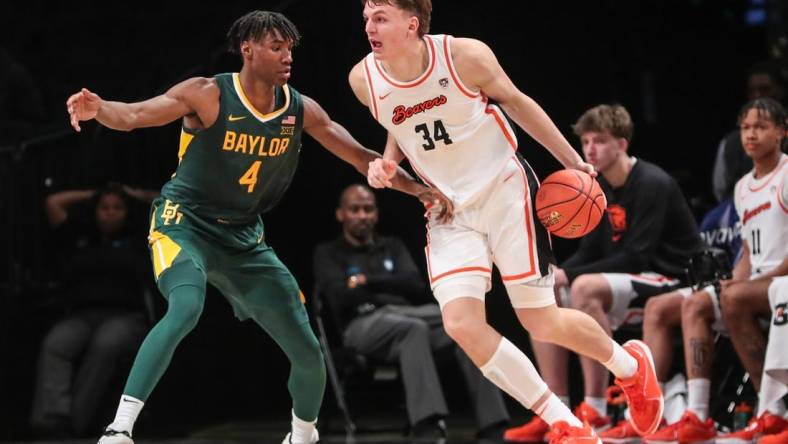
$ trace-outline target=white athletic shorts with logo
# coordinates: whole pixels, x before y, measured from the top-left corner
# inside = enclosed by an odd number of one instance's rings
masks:
[[[483,300],[491,287],[491,272],[493,263],[498,267],[513,306],[517,308],[537,308],[555,304],[551,266],[554,262],[548,233],[535,216],[533,204],[539,184],[535,174],[521,156],[514,156],[497,177],[470,202],[457,209],[451,222],[447,224],[438,224],[434,212],[428,212],[426,257],[431,288],[441,308],[450,301],[462,297],[471,297]]]
[[[773,279],[769,287],[768,292],[769,301],[772,312],[771,324],[770,328],[764,365],[764,371],[768,376],[776,379],[784,385],[788,385],[788,351],[788,276],[781,276]]]
[[[612,294],[612,305],[607,314],[613,332],[625,324],[642,324],[643,314],[646,302],[649,297],[673,291],[680,287],[680,281],[654,272],[643,272],[638,274],[620,273],[601,273],[610,286]]]

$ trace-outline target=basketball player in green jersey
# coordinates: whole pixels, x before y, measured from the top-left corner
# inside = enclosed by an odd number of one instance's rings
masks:
[[[152,206],[149,241],[157,285],[168,302],[168,312],[149,333],[138,353],[119,404],[116,416],[98,442],[102,444],[130,444],[134,423],[142,407],[168,365],[178,343],[195,327],[203,307],[206,281],[218,288],[232,305],[236,316],[242,320],[251,318],[275,339],[292,363],[288,384],[293,402],[292,430],[285,438],[285,443],[313,443],[319,439],[315,424],[324,391],[325,370],[318,342],[309,326],[296,280],[264,241],[263,224],[259,215],[274,206],[288,187],[297,166],[302,132],[308,133],[324,147],[366,175],[368,163],[380,155],[364,148],[341,126],[333,121],[316,102],[287,85],[291,70],[292,50],[301,37],[293,24],[280,13],[254,11],[238,19],[229,30],[230,50],[241,54],[243,65],[241,72],[184,80],[162,95],[137,103],[108,102],[84,88],[66,101],[72,126],[80,132],[79,121],[93,119],[108,127],[119,130],[158,126],[183,118],[178,169]],[[441,204],[450,218],[451,204],[441,193],[414,183],[403,169],[395,182],[400,190],[419,197],[426,205]]]

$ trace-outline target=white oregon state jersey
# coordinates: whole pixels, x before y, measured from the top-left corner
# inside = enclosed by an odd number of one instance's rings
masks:
[[[427,183],[438,188],[458,206],[467,202],[493,180],[512,157],[517,147],[516,135],[498,106],[489,104],[486,97],[462,84],[453,65],[450,47],[451,35],[424,35],[429,58],[428,66],[424,73],[410,82],[402,82],[392,79],[371,52],[363,61],[370,101],[370,112],[392,135],[418,175]]]
[[[776,168],[770,173],[758,179],[753,178],[754,170],[745,175],[737,182],[734,196],[736,208],[742,222],[741,238],[747,241],[750,257],[752,275],[757,275],[770,270],[782,262],[788,255],[788,155],[782,154]]]

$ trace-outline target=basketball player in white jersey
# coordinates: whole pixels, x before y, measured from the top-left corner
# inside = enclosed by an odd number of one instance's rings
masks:
[[[739,116],[742,143],[747,155],[753,160],[754,168],[737,182],[734,192],[734,201],[742,222],[743,257],[735,269],[734,279],[723,284],[720,300],[724,323],[738,355],[759,393],[758,420],[745,429],[717,438],[717,443],[729,443],[752,442],[761,435],[776,434],[788,428],[788,422],[783,417],[786,413],[786,408],[781,398],[788,393],[788,388],[764,372],[764,366],[774,369],[772,362],[766,362],[767,337],[758,320],[772,318],[772,311],[779,315],[781,301],[778,294],[782,279],[774,279],[788,274],[788,156],[780,150],[786,134],[786,112],[779,102],[772,99],[756,99],[746,104]],[[787,337],[777,334],[769,339],[782,344],[782,354],[786,349]],[[783,329],[783,318],[775,315],[772,330]],[[770,299],[774,300],[775,306],[770,305]],[[737,279],[737,275],[748,277]]]
[[[715,331],[730,336],[757,389],[765,387],[760,386],[766,340],[757,319],[769,317],[768,289],[773,277],[788,273],[788,219],[786,199],[785,179],[788,172],[788,160],[780,149],[785,133],[785,109],[773,99],[760,98],[749,102],[741,108],[738,118],[743,148],[754,164],[754,169],[738,181],[734,191],[734,203],[741,223],[742,255],[733,270],[732,279],[720,283],[720,293],[713,285],[696,292],[686,292],[681,307],[681,320],[688,384],[688,406],[681,419],[644,438],[644,443],[662,443],[678,441],[690,443],[704,442],[714,439],[717,434],[713,419],[708,417],[709,409]],[[757,424],[769,423],[769,428],[781,428],[780,405],[760,403]],[[731,443],[752,442],[755,432],[762,434],[763,430],[750,429],[715,438],[718,443]]]
[[[485,322],[484,295],[489,290],[492,263],[498,266],[514,309],[524,327],[538,340],[553,342],[601,362],[614,373],[630,399],[634,421],[642,435],[657,429],[663,402],[648,348],[638,341],[618,346],[591,317],[578,311],[556,307],[553,289],[552,260],[547,232],[534,217],[533,201],[538,182],[532,170],[517,153],[517,138],[499,108],[488,103],[488,97],[495,100],[515,122],[550,151],[564,166],[594,174],[593,167],[582,160],[539,106],[514,86],[487,45],[479,41],[442,35],[428,35],[431,0],[362,0],[365,29],[372,51],[351,70],[349,80],[355,95],[389,132],[383,162],[371,162],[368,180],[373,187],[387,187],[394,167],[406,157],[423,180],[443,192],[454,204],[454,220],[442,224],[428,211],[428,241],[426,249],[430,284],[443,313],[444,328],[488,378],[552,426],[552,439],[557,443],[596,443],[600,441],[588,425],[584,426],[555,395],[551,393],[526,355]]]

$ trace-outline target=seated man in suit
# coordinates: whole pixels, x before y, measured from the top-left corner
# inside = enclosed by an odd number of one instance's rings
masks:
[[[411,433],[415,436],[446,433],[442,418],[449,414],[433,358],[433,352],[448,347],[455,347],[456,355],[468,385],[470,396],[474,404],[480,436],[499,436],[509,417],[501,393],[478,369],[443,331],[439,306],[427,300],[425,284],[408,250],[399,239],[378,235],[375,231],[378,216],[375,195],[364,185],[352,185],[343,190],[336,213],[337,220],[342,224],[342,236],[317,246],[314,257],[314,269],[316,282],[323,292],[327,303],[337,312],[345,345],[364,355],[398,363],[405,391]]]

